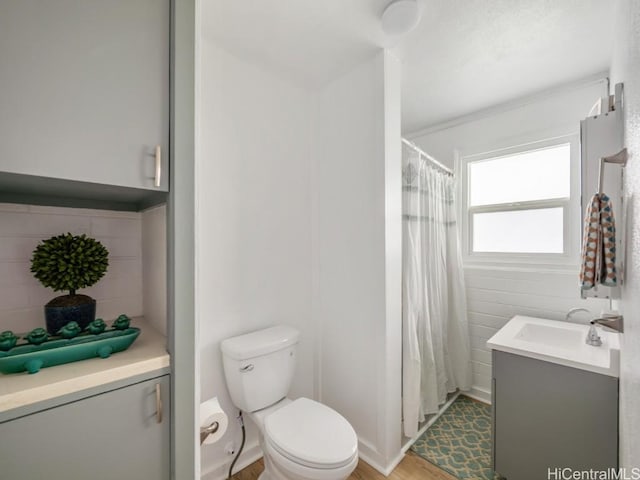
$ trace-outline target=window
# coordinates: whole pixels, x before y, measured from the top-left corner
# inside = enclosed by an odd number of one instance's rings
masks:
[[[467,188],[463,193],[464,217],[463,234],[465,238],[467,260],[520,262],[569,263],[574,259],[577,251],[575,244],[579,234],[579,227],[576,223],[579,213],[575,167],[577,163],[577,139],[571,136],[483,154],[461,157],[462,176]]]

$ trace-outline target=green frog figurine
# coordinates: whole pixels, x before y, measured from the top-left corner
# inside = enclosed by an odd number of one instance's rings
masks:
[[[30,332],[24,338],[31,344],[35,345],[39,345],[43,343],[47,340],[49,336],[47,332],[44,328],[38,327]]]
[[[103,332],[106,328],[106,324],[103,319],[99,318],[97,318],[89,324],[86,328],[87,331],[91,334],[97,335]]]
[[[124,330],[128,328],[129,328],[130,322],[130,318],[124,314],[120,314],[117,319],[113,322],[112,327],[117,330]]]
[[[57,332],[57,336],[58,335],[65,339],[70,339],[76,337],[82,330],[76,321],[69,322]]]
[[[0,335],[0,351],[8,351],[16,345],[18,338],[12,331],[3,331]]]

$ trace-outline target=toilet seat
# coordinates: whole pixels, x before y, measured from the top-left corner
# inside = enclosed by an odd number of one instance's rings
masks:
[[[352,463],[357,455],[357,437],[353,429],[346,419],[334,410],[322,404],[306,398],[300,398],[295,400],[267,416],[264,423],[264,435],[265,441],[282,456],[297,464],[316,469],[336,469]]]

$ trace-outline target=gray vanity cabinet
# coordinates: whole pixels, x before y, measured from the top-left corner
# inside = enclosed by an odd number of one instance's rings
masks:
[[[164,191],[168,191],[170,0],[20,0],[0,2],[0,172]],[[156,186],[156,149],[159,145],[160,186]]]
[[[170,480],[170,387],[169,374],[159,377],[103,393],[15,419],[0,424],[0,478],[9,480],[70,480],[81,479],[102,480],[125,479],[148,480]],[[161,413],[157,408],[157,388],[162,402]]]
[[[545,478],[560,478],[560,474],[547,476],[556,469],[569,468],[576,470],[604,470],[618,467],[618,378],[608,376],[499,351],[493,349],[493,464],[496,471],[508,480],[539,480]]]

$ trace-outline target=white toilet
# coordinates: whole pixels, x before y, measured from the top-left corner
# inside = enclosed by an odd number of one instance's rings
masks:
[[[286,398],[294,372],[299,332],[288,326],[277,326],[224,340],[221,344],[224,369],[228,388],[234,404],[251,418],[260,429],[260,444],[264,454],[265,468],[259,480],[344,480],[352,473],[358,463],[357,438],[355,432],[347,420],[331,408],[307,398],[292,400]]]

